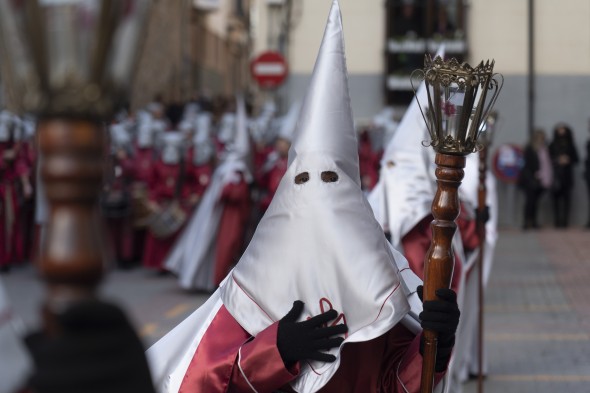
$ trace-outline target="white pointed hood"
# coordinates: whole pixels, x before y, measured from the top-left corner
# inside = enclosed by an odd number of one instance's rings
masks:
[[[211,137],[211,114],[207,112],[202,112],[196,118],[196,130],[192,138],[193,148],[193,163],[196,165],[202,165],[210,161],[215,153],[215,147]]]
[[[429,148],[423,147],[423,142],[429,140],[428,132],[416,100],[412,100],[395,133],[385,150],[381,163],[380,177],[378,183],[371,192],[368,198],[377,219],[383,228],[391,233],[391,243],[400,250],[402,237],[425,217],[431,213],[431,207],[435,192],[435,184],[431,175]],[[427,93],[423,82],[417,92],[417,99],[421,102],[425,102]],[[438,50],[437,56],[444,56],[444,47]]]
[[[197,142],[206,141],[210,140],[211,136],[211,131],[212,117],[209,112],[203,112],[198,114],[196,118],[195,125],[196,131],[193,137],[193,142]]]
[[[278,136],[279,137],[288,141],[292,141],[295,133],[301,107],[301,102],[294,102],[291,106],[289,110],[282,120]]]
[[[125,127],[125,125],[120,123],[115,124],[111,124],[109,128],[111,135],[111,143],[121,147],[126,146],[131,142],[131,136]]]
[[[221,143],[225,144],[231,142],[235,135],[236,121],[236,114],[232,112],[226,112],[221,118],[218,132],[217,137]]]
[[[177,131],[173,132],[168,132],[162,136],[162,140],[163,146],[161,154],[161,159],[165,164],[174,165],[178,164],[181,160],[182,154],[182,146],[185,141],[185,136],[180,132]]]
[[[293,301],[300,299],[306,304],[301,320],[333,308],[342,313],[334,323],[347,322],[349,332],[344,343],[367,341],[384,334],[403,318],[409,307],[395,260],[402,257],[391,249],[360,188],[357,143],[352,123],[339,4],[334,0],[311,84],[302,110],[290,156],[290,165],[277,190],[272,202],[258,226],[253,238],[238,264],[221,285],[221,296],[225,306],[242,327],[254,336],[284,316],[292,306]],[[335,363],[307,363],[302,366],[301,374],[292,385],[298,392],[315,392],[327,383],[340,365],[340,347],[330,351],[338,357]],[[308,181],[296,185],[295,177],[308,172]],[[333,175],[322,178],[322,173],[330,171],[338,175],[336,182]]]
[[[235,132],[233,140],[228,144],[222,158],[222,163],[216,170],[229,174],[227,176],[235,176],[232,174],[238,171],[243,173],[244,177],[249,184],[253,180],[252,173],[249,163],[251,151],[250,144],[250,139],[248,131],[248,122],[244,97],[240,94],[237,98],[237,102],[235,120]],[[226,179],[225,183],[229,182]]]
[[[334,1],[322,43],[315,65],[311,81],[302,106],[297,126],[298,132],[289,154],[289,163],[292,163],[295,157],[308,153],[317,153],[334,158],[338,165],[353,181],[360,185],[357,144],[349,93],[342,24],[338,2]]]
[[[250,153],[250,143],[248,129],[248,121],[246,113],[245,101],[243,96],[239,95],[237,98],[235,127],[235,134],[233,140],[229,146],[227,147],[228,153],[226,160],[234,160],[234,161],[247,159]]]

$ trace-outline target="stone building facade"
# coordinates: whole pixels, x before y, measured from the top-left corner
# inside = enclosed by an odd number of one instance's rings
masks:
[[[160,0],[154,3],[152,15],[146,33],[143,52],[138,63],[131,100],[132,108],[142,107],[159,95],[166,102],[187,100],[196,92],[206,92],[212,95],[228,95],[248,86],[248,65],[250,48],[249,17],[250,2],[246,0],[228,0],[208,1],[208,7],[201,7],[199,1],[187,0]]]

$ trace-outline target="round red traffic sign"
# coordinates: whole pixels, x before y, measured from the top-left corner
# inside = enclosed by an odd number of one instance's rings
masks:
[[[262,53],[251,62],[251,75],[262,88],[270,89],[279,87],[285,80],[288,74],[288,66],[283,56],[278,52],[272,51],[268,51]]]
[[[524,164],[524,154],[522,149],[520,146],[512,144],[504,144],[499,146],[493,156],[492,163],[492,168],[497,178],[506,183],[510,183],[514,184],[518,182],[520,172]]]

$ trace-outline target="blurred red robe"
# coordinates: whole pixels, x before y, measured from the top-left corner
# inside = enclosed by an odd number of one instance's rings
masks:
[[[286,172],[288,167],[288,161],[287,157],[279,157],[269,171],[260,176],[259,181],[259,186],[265,189],[266,192],[260,201],[260,209],[263,214],[266,211],[270,204],[274,196],[282,178]]]
[[[106,219],[108,231],[108,236],[116,261],[126,264],[131,263],[135,255],[134,242],[135,238],[131,213],[126,216]],[[129,157],[122,159],[113,156],[113,163],[114,179],[110,187],[112,191],[126,193],[130,197],[130,188],[133,177],[134,169],[133,158]]]
[[[423,280],[424,278],[424,260],[432,240],[432,231],[430,227],[433,217],[429,214],[421,221],[409,232],[402,238],[402,244],[405,256],[409,263],[410,267],[415,274]],[[476,224],[475,220],[469,218],[464,214],[460,214],[456,222],[463,244],[465,252],[478,248],[480,241],[477,232]],[[457,256],[455,256],[455,265],[451,284],[451,288],[458,294],[462,271],[463,261],[458,260]]]
[[[185,182],[185,197],[189,199],[195,199],[199,202],[210,183],[213,175],[213,164],[209,162],[199,165],[195,164],[193,159],[194,153],[193,149],[189,149],[186,161]]]
[[[216,286],[223,280],[232,267],[238,260],[243,247],[245,233],[248,222],[251,206],[251,202],[249,185],[245,180],[243,174],[239,173],[240,179],[236,184],[231,182],[225,185],[220,196],[219,203],[223,205],[223,211],[221,215],[218,232],[215,255],[214,282]]]
[[[153,167],[149,183],[149,189],[150,201],[154,202],[162,207],[174,200],[177,187],[177,183],[180,179],[181,171],[181,164],[166,164],[159,160]],[[148,229],[147,231],[143,259],[143,265],[148,268],[157,269],[164,272],[163,263],[166,257],[173,245],[180,231],[180,230],[168,237],[164,238],[158,238]]]
[[[5,142],[0,142],[0,267],[6,267],[15,262],[20,258],[24,258],[24,233],[22,226],[19,222],[20,210],[19,192],[22,191],[21,177],[28,175],[29,170],[25,158],[18,142],[7,141]],[[5,159],[4,155],[12,151],[13,159]]]

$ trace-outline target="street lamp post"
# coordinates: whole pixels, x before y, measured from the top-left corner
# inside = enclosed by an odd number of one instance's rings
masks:
[[[150,4],[147,0],[0,0],[0,55],[3,62],[4,80],[10,80],[20,110],[36,113],[38,117],[38,139],[42,160],[41,176],[44,184],[50,209],[46,238],[41,250],[38,266],[47,287],[44,315],[45,329],[49,334],[59,330],[54,317],[77,301],[93,298],[103,273],[104,264],[103,247],[98,218],[97,200],[102,187],[103,165],[106,137],[104,123],[126,98]]]
[[[454,267],[454,256],[452,248],[452,239],[456,230],[456,220],[460,210],[458,190],[464,175],[465,157],[479,148],[478,141],[482,127],[482,119],[486,119],[497,98],[503,83],[503,79],[500,74],[493,74],[494,62],[481,63],[474,68],[465,63],[460,64],[455,58],[445,62],[441,57],[432,58],[426,54],[424,70],[415,70],[412,76],[412,84],[417,79],[425,82],[429,103],[418,103],[430,134],[431,140],[429,144],[436,150],[436,165],[437,189],[432,206],[433,221],[431,225],[433,237],[430,247],[425,257],[424,288],[424,301],[436,300],[435,290],[442,288],[449,288]],[[424,337],[423,366],[421,384],[421,393],[432,393],[434,385],[434,371],[437,347],[437,332],[425,329]]]

